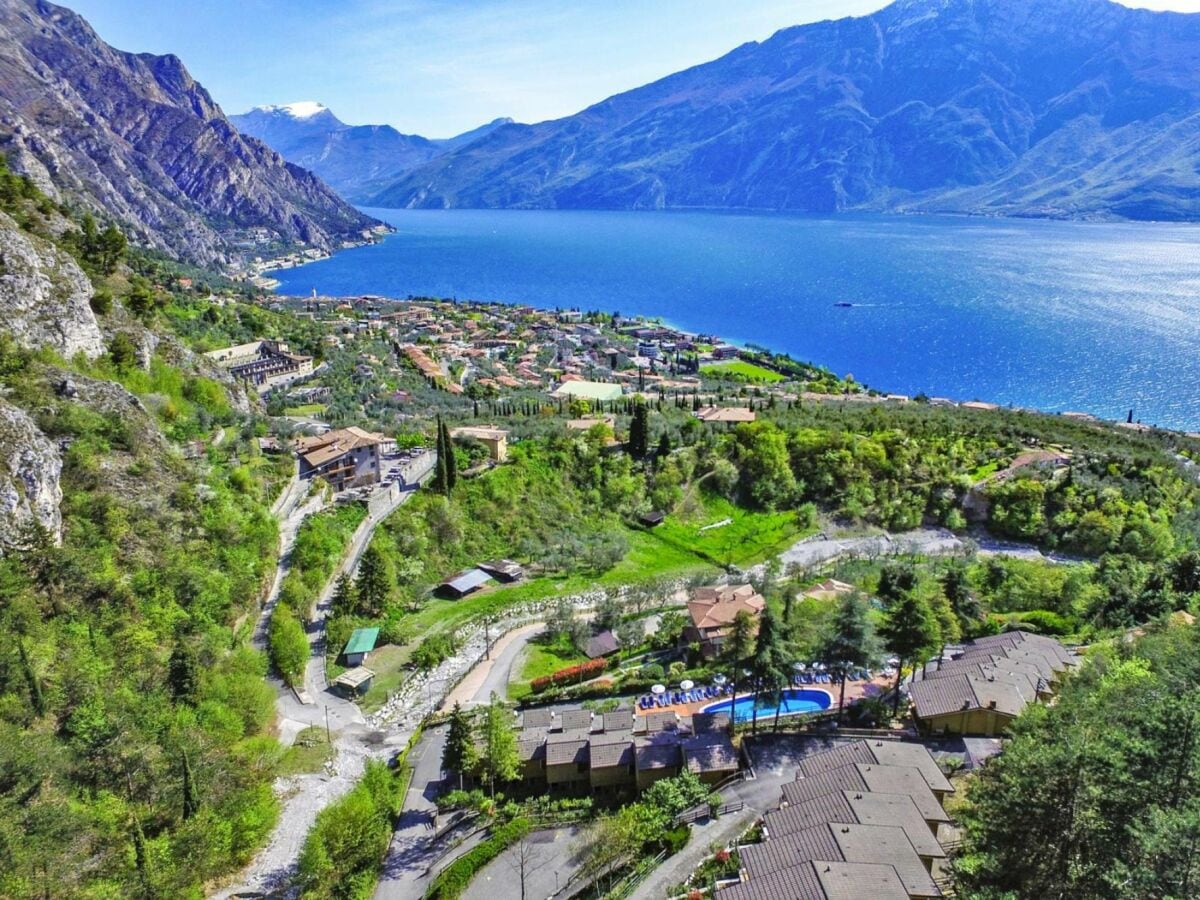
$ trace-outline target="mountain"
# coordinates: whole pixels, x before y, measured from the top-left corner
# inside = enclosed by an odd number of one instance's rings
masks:
[[[826,212],[855,209],[1045,216],[1200,219],[1200,16],[1134,10],[1105,0],[902,0],[872,15],[789,28],[718,59],[611,98],[563,120],[501,127],[477,142],[422,165],[370,199],[372,205],[396,207],[755,208]]]
[[[230,260],[256,229],[258,243],[304,244],[330,250],[349,240],[358,240],[377,223],[354,210],[311,173],[288,162],[261,142],[241,136],[201,85],[195,82],[177,57],[119,52],[102,41],[80,15],[42,0],[0,0],[0,149],[8,155],[13,170],[27,174],[52,197],[78,203],[119,220],[135,240],[204,263]]]
[[[513,120],[499,119],[456,137],[440,140],[405,134],[388,125],[351,126],[344,123],[319,102],[306,101],[280,106],[263,106],[230,118],[240,131],[262,140],[291,162],[312,170],[342,195],[355,202],[364,201],[408,171],[447,152],[467,145]]]

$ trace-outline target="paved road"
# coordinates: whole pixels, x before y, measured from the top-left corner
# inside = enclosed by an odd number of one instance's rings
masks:
[[[581,832],[576,826],[532,832],[522,841],[507,850],[482,869],[472,881],[463,896],[465,900],[495,900],[526,897],[538,900],[554,896],[569,880],[579,866],[575,859],[575,848]],[[522,869],[524,869],[524,890],[522,890]]]
[[[441,786],[441,759],[445,743],[447,727],[428,729],[408,756],[414,771],[412,782],[381,870],[380,880],[374,895],[377,900],[415,900],[422,896],[427,885],[426,871],[439,854],[431,845],[434,831],[435,798]]]
[[[507,699],[507,689],[513,669],[529,642],[544,630],[544,622],[532,622],[509,631],[496,641],[491,649],[491,659],[479,662],[446,697],[442,705],[442,710],[449,710],[456,702],[465,705],[487,704],[493,691],[502,699]]]

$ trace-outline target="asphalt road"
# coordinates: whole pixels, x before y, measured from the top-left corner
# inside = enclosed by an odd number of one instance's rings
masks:
[[[435,830],[436,797],[442,781],[441,760],[446,738],[447,726],[427,730],[408,756],[414,771],[412,782],[381,870],[380,879],[374,895],[377,900],[415,900],[423,895],[427,884],[426,870],[439,854],[439,850],[431,846]]]

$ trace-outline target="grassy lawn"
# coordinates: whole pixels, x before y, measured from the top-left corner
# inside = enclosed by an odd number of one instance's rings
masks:
[[[744,381],[770,384],[784,381],[785,377],[777,372],[752,363],[741,360],[732,360],[704,365],[701,369],[701,374],[709,377],[720,378],[728,378]]]
[[[406,676],[402,669],[412,650],[392,644],[388,644],[377,648],[371,652],[365,665],[377,673],[370,688],[358,701],[358,705],[363,712],[368,714],[378,709],[387,701],[389,694],[398,688]],[[333,673],[335,667],[331,666],[329,671]],[[330,674],[331,679],[337,675]]]
[[[684,518],[672,515],[651,533],[664,545],[708,560],[718,565],[745,565],[757,563],[785,549],[806,533],[793,511],[771,513],[745,510],[720,497],[703,496],[701,508]],[[702,527],[731,519],[729,524],[701,531]]]
[[[406,621],[415,626],[417,639],[408,646],[414,646],[421,638],[438,631],[453,630],[482,615],[496,614],[516,605],[584,591],[596,586],[611,587],[648,582],[660,578],[682,577],[696,573],[717,574],[714,566],[693,552],[660,540],[655,533],[630,529],[625,532],[629,542],[629,549],[624,559],[600,577],[581,573],[567,575],[538,577],[522,583],[483,591],[459,600],[432,599]]]
[[[295,416],[304,416],[319,415],[324,413],[326,408],[323,404],[307,404],[298,406],[286,407],[284,411],[286,415]]]
[[[519,701],[531,693],[531,683],[534,679],[550,675],[562,669],[587,661],[587,657],[578,651],[570,641],[562,638],[552,641],[544,636],[531,641],[527,646],[519,674],[515,675],[508,688],[509,699]]]
[[[325,729],[318,727],[308,727],[298,734],[293,745],[287,749],[278,766],[277,774],[282,777],[319,772],[325,763],[332,758],[333,752],[328,742]]]

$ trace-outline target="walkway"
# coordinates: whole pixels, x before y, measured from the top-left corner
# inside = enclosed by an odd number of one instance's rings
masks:
[[[523,653],[530,640],[542,632],[545,626],[543,622],[535,622],[517,628],[503,635],[492,646],[489,659],[480,662],[467,675],[445,698],[440,710],[447,711],[457,702],[466,705],[488,703],[493,691],[502,699],[507,699],[507,689],[514,665]]]

